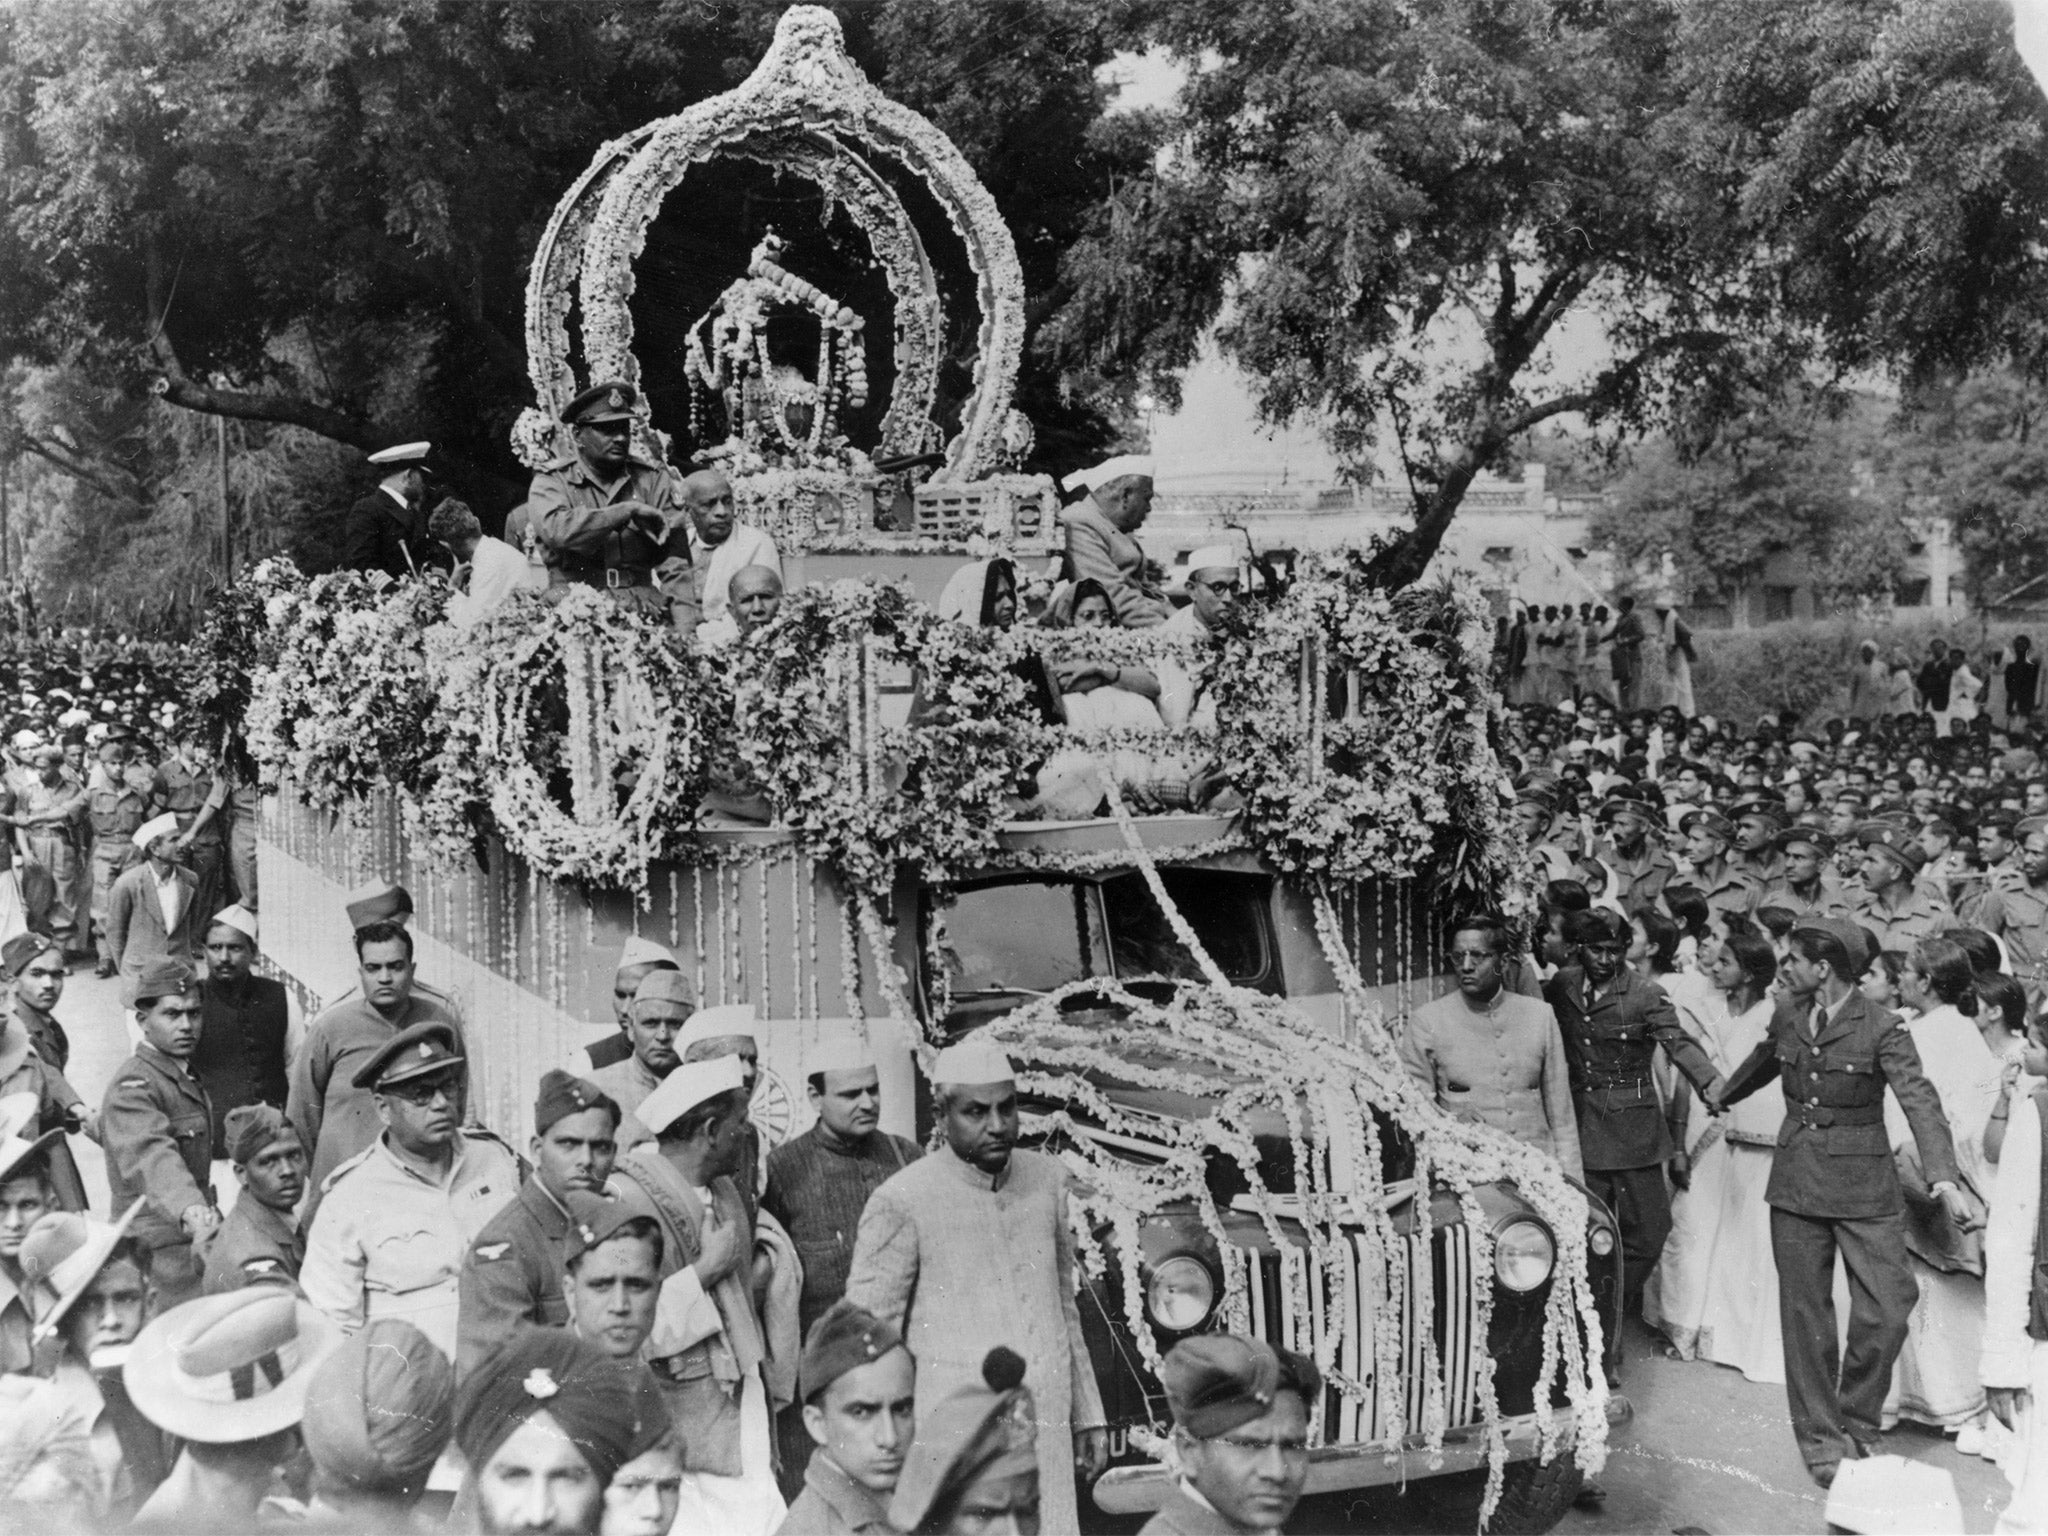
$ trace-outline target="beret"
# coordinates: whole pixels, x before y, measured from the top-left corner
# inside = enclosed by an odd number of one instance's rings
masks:
[[[190,964],[173,958],[162,958],[147,964],[127,985],[129,1006],[139,1008],[162,997],[179,996],[197,989],[199,980]]]
[[[594,1085],[565,1071],[554,1069],[545,1074],[540,1081],[535,1108],[535,1134],[544,1136],[553,1125],[562,1119],[587,1110],[601,1108],[610,1112],[615,1129],[622,1115],[618,1103]]]
[[[301,1430],[307,1453],[322,1472],[348,1488],[371,1492],[392,1492],[420,1486],[452,1435],[456,1375],[446,1355],[414,1325],[397,1318],[379,1318],[348,1339],[316,1369],[309,1384]]]
[[[277,1107],[263,1103],[237,1106],[229,1111],[225,1120],[225,1143],[230,1161],[243,1164],[271,1145],[288,1137],[304,1148],[304,1141],[298,1130]]]
[[[1182,1339],[1163,1359],[1160,1376],[1176,1424],[1198,1439],[1210,1439],[1266,1415],[1276,1394],[1287,1389],[1299,1393],[1305,1406],[1312,1406],[1321,1382],[1314,1362],[1291,1351],[1277,1350],[1262,1340],[1238,1334],[1208,1334]]]
[[[1882,849],[1897,861],[1910,873],[1918,873],[1927,861],[1923,850],[1911,831],[1892,823],[1874,821],[1865,823],[1857,828],[1856,834],[1858,842],[1865,847]]]
[[[959,1388],[935,1404],[929,1417],[921,1417],[917,1436],[905,1461],[889,1509],[889,1524],[901,1531],[916,1531],[931,1513],[971,1480],[987,1471],[996,1475],[1037,1468],[1035,1404],[1030,1390],[1022,1385],[1026,1364],[1013,1350],[998,1345],[983,1359],[982,1382]]]
[[[630,419],[638,396],[634,386],[623,381],[615,380],[596,383],[576,396],[564,407],[560,418],[565,424],[576,425]]]
[[[1780,850],[1787,850],[1795,844],[1809,844],[1825,855],[1832,854],[1836,847],[1835,839],[1825,831],[1806,824],[1797,824],[1779,833],[1775,841]]]
[[[353,1086],[364,1089],[383,1087],[440,1071],[452,1065],[461,1066],[463,1059],[459,1039],[453,1026],[445,1022],[425,1021],[400,1031],[385,1042],[352,1077]]]
[[[635,1391],[630,1375],[594,1345],[567,1331],[521,1323],[459,1384],[454,1405],[454,1438],[473,1473],[480,1474],[494,1453],[513,1432],[537,1413],[546,1412],[587,1460],[601,1483],[607,1483],[647,1432],[650,1409]]]
[[[563,1262],[573,1261],[612,1238],[624,1227],[637,1220],[649,1220],[659,1226],[659,1216],[634,1179],[624,1177],[618,1181],[618,1193],[597,1194],[584,1190],[570,1191],[564,1200],[570,1224],[563,1240]]]
[[[804,1341],[799,1362],[799,1390],[802,1401],[809,1402],[833,1382],[849,1372],[873,1362],[903,1346],[902,1336],[892,1325],[844,1297],[815,1321]]]

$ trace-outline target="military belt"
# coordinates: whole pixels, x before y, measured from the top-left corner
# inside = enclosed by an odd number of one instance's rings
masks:
[[[568,580],[581,584],[613,590],[652,585],[655,578],[650,567],[594,564],[585,565],[563,565],[558,568]]]
[[[1882,1124],[1884,1119],[1882,1104],[1835,1107],[1796,1102],[1788,1104],[1788,1115],[1810,1128],[1824,1128],[1830,1126],[1858,1126]]]
[[[1586,1092],[1624,1089],[1631,1090],[1646,1090],[1655,1088],[1654,1080],[1649,1075],[1640,1075],[1631,1077],[1597,1077],[1589,1076],[1578,1085],[1575,1091]]]

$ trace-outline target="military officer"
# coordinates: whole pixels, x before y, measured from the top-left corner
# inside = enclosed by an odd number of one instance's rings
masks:
[[[667,468],[631,452],[637,390],[621,380],[595,384],[570,402],[560,418],[574,431],[578,453],[551,462],[534,476],[528,498],[531,520],[556,579],[606,589],[619,603],[648,615],[671,618],[689,634],[696,624],[687,526],[676,504],[672,477]]]
[[[617,1152],[616,1138],[621,1114],[618,1104],[592,1084],[557,1069],[542,1077],[535,1107],[534,1170],[514,1199],[483,1227],[462,1258],[457,1370],[465,1376],[521,1321],[560,1327],[569,1320],[564,1291],[564,1246],[570,1227],[569,1196],[574,1192],[603,1195]]]
[[[1783,858],[1777,846],[1778,835],[1785,829],[1786,820],[1780,803],[1762,796],[1750,796],[1731,808],[1734,831],[1730,865],[1759,892],[1777,882],[1783,875]]]
[[[2031,1002],[2038,1006],[2048,994],[2048,816],[2035,816],[2022,820],[2016,829],[2022,838],[2022,870],[2026,881],[2017,888],[2005,886],[1989,891],[1976,909],[1974,924],[2004,941],[2013,973],[2026,989]]]
[[[1651,838],[1651,828],[1658,823],[1654,809],[1637,798],[1615,795],[1602,804],[1599,819],[1610,828],[1610,839],[1598,852],[1619,880],[1616,895],[1632,919],[1656,908],[1664,890],[1678,872],[1675,860]]]
[[[161,785],[153,769],[129,761],[133,734],[126,726],[114,725],[100,741],[97,760],[86,783],[87,813],[93,835],[91,916],[100,956],[96,974],[105,979],[116,975],[118,966],[107,928],[112,889],[117,878],[140,860],[132,841],[133,833],[156,812],[161,800]]]
[[[1715,1114],[1778,1078],[1788,1104],[1766,1189],[1778,1276],[1790,1415],[1801,1453],[1815,1481],[1829,1487],[1842,1460],[1870,1454],[1881,1435],[1880,1416],[1917,1294],[1905,1247],[1902,1197],[1884,1117],[1887,1085],[1907,1117],[1929,1184],[1960,1230],[1973,1219],[1958,1187],[1952,1137],[1941,1105],[1902,1021],[1864,998],[1856,982],[1873,957],[1853,920],[1820,918],[1792,930],[1782,973],[1789,994],[1774,1011],[1766,1039],[1704,1103]],[[1847,1347],[1838,1360],[1833,1281],[1838,1250],[1848,1270],[1852,1300]]]
[[[372,880],[349,890],[345,896],[345,911],[351,930],[358,932],[374,923],[393,923],[410,931],[415,915],[414,904],[407,887],[385,880]],[[410,984],[410,995],[422,998],[434,1004],[455,1021],[459,1028],[467,1023],[459,994],[427,983],[415,973]],[[335,1001],[341,1003],[360,996],[360,982],[341,994]]]
[[[295,1284],[304,1263],[305,1244],[293,1214],[304,1193],[308,1156],[299,1133],[275,1106],[259,1103],[234,1107],[226,1118],[227,1154],[241,1183],[240,1196],[207,1250],[205,1289],[211,1295],[256,1283]]]
[[[129,998],[143,1037],[134,1054],[114,1072],[103,1102],[100,1123],[112,1209],[122,1211],[140,1197],[149,1202],[130,1230],[138,1245],[148,1253],[151,1278],[164,1311],[201,1294],[202,1267],[194,1251],[195,1240],[210,1236],[221,1222],[211,1184],[212,1118],[205,1091],[186,1066],[201,1032],[202,1007],[198,982],[190,965],[168,958],[154,963],[131,982]]]
[[[1594,909],[1572,915],[1565,934],[1574,951],[1574,963],[1563,968],[1544,988],[1565,1044],[1586,1182],[1613,1210],[1621,1230],[1624,1264],[1622,1305],[1633,1308],[1659,1258],[1672,1221],[1662,1166],[1675,1151],[1652,1072],[1653,1052],[1661,1045],[1668,1059],[1701,1091],[1719,1090],[1723,1082],[1703,1048],[1683,1029],[1667,996],[1656,983],[1632,973],[1624,961],[1630,937],[1628,921],[1612,911]]]
[[[449,566],[452,562],[427,530],[426,490],[431,442],[415,441],[392,446],[369,455],[367,463],[383,474],[376,488],[357,500],[348,512],[339,541],[339,568],[400,578],[432,565]]]
[[[462,1258],[486,1225],[517,1194],[521,1176],[516,1157],[486,1131],[462,1127],[466,1065],[453,1024],[430,1019],[395,1033],[353,1074],[354,1087],[373,1096],[382,1132],[330,1174],[309,1231],[301,1284],[307,1299],[349,1333],[377,1317],[396,1317],[410,1322],[453,1359],[457,1349]]]
[[[1693,870],[1692,884],[1699,890],[1710,908],[1719,915],[1750,913],[1757,891],[1750,879],[1734,866],[1728,856],[1735,829],[1729,819],[1715,808],[1707,807],[1688,813],[1679,825],[1686,840],[1685,851]]]
[[[1849,895],[1829,866],[1837,848],[1831,835],[1818,829],[1802,825],[1789,828],[1779,836],[1778,844],[1783,860],[1781,876],[1758,894],[1754,906],[1755,911],[1776,907],[1792,913],[1795,917],[1842,916],[1848,911]]]
[[[1878,949],[1910,952],[1919,941],[1957,922],[1956,916],[1940,896],[1917,879],[1926,858],[1913,832],[1890,822],[1869,822],[1858,830],[1858,842],[1864,848],[1863,865],[1864,888],[1851,899],[1848,917],[1871,931],[1878,941]]]

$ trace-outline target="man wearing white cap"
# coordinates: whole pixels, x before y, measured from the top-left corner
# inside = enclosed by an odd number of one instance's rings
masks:
[[[398,444],[369,455],[368,462],[383,474],[377,487],[360,498],[351,506],[337,540],[339,568],[368,573],[379,572],[397,579],[432,564],[446,566],[452,563],[429,533],[424,505],[430,442],[416,441]]]
[[[188,1065],[208,1094],[213,1117],[213,1159],[228,1158],[227,1121],[237,1107],[260,1104],[283,1106],[289,1094],[288,1065],[305,1030],[298,1001],[280,982],[252,973],[258,946],[259,923],[256,914],[237,904],[214,913],[203,936],[208,973],[201,984],[202,1032]]]
[[[1196,548],[1188,559],[1186,582],[1190,603],[1174,612],[1164,626],[1165,632],[1190,640],[1210,640],[1217,620],[1238,600],[1243,585],[1237,552],[1225,543]],[[1213,725],[1214,703],[1198,695],[1190,669],[1175,657],[1164,657],[1160,667],[1160,712],[1170,729],[1181,730],[1193,719],[1198,725]]]
[[[178,831],[177,817],[167,811],[145,823],[134,833],[134,844],[145,860],[117,878],[108,899],[107,937],[111,952],[121,974],[132,981],[153,963],[166,960],[196,963],[200,954],[199,931],[203,916],[197,909],[198,886],[195,877],[172,858]]]
[[[675,1048],[684,1064],[736,1056],[742,1069],[742,1084],[750,1105],[759,1080],[759,1050],[752,1004],[725,1004],[699,1010],[689,1018],[675,1040]],[[750,1119],[745,1128],[745,1155],[734,1179],[751,1221],[756,1218],[765,1162],[759,1131]]]
[[[1068,576],[1075,581],[1091,577],[1106,589],[1120,625],[1131,629],[1156,626],[1168,619],[1169,604],[1144,582],[1144,554],[1134,535],[1149,514],[1153,493],[1153,460],[1147,455],[1119,455],[1096,466],[1068,475],[1062,483],[1068,491],[1086,489],[1088,496],[1062,509]]]
[[[1020,1123],[1014,1068],[1000,1049],[971,1038],[940,1053],[930,1073],[945,1146],[891,1177],[870,1197],[858,1233],[846,1297],[900,1330],[917,1364],[917,1412],[922,1423],[950,1393],[981,1380],[981,1362],[993,1346],[1006,1345],[1024,1358],[1037,1398],[1043,1530],[1079,1530],[1073,1473],[1092,1482],[1108,1459],[1105,1420],[1080,1322],[1074,1244],[1067,1212],[1068,1173],[1057,1158],[1014,1148]]]
[[[644,1348],[685,1449],[685,1485],[674,1529],[769,1535],[786,1512],[772,1472],[771,1410],[762,1369],[768,1350],[751,1283],[752,1223],[732,1178],[745,1163],[748,1095],[740,1059],[728,1054],[675,1067],[640,1105],[640,1117],[658,1138],[658,1148],[640,1148],[618,1160],[614,1176],[636,1185],[657,1214],[663,1233],[662,1281],[654,1326]]]
[[[680,973],[680,964],[667,948],[635,934],[626,940],[615,968],[612,1005],[617,1030],[585,1048],[591,1069],[603,1069],[625,1061],[635,1053],[630,1024],[631,1009],[639,985],[648,975],[658,970]]]

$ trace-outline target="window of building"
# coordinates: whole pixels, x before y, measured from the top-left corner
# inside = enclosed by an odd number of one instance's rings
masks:
[[[1929,600],[1929,580],[1924,578],[1902,580],[1896,584],[1894,592],[1894,605],[1900,607],[1926,607]]]
[[[1787,585],[1767,585],[1763,587],[1764,609],[1763,620],[1766,624],[1790,621],[1793,616],[1793,601],[1797,588]]]

